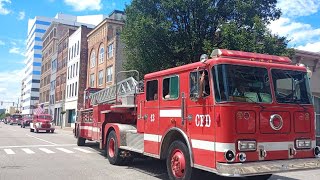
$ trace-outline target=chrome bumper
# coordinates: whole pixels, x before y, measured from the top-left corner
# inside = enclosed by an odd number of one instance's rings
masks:
[[[267,161],[259,162],[237,163],[233,164],[221,163],[217,163],[217,172],[219,175],[226,176],[236,177],[247,176],[259,175],[268,174],[278,173],[291,171],[295,171],[308,170],[320,168],[320,158],[310,158],[306,159],[297,159],[287,160]]]

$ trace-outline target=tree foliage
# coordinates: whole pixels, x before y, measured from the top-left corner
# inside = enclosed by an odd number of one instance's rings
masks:
[[[281,14],[280,10],[276,8],[277,0],[173,0],[132,0],[132,4],[126,7],[126,24],[122,35],[122,39],[126,45],[125,50],[127,61],[125,65],[125,69],[137,69],[143,74],[198,61],[200,56],[205,53],[210,54],[213,49],[218,48],[224,48],[229,49],[280,55],[290,55],[291,51],[287,49],[288,40],[284,37],[272,35],[267,26],[271,21],[279,18]]]

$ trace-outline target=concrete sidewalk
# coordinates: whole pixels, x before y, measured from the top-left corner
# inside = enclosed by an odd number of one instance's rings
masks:
[[[54,127],[58,130],[68,131],[73,132],[73,129],[75,128],[71,127],[62,127],[62,128],[59,126]]]

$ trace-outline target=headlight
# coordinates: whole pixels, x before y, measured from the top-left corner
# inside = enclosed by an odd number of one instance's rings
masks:
[[[309,139],[300,139],[296,140],[296,148],[299,149],[310,149],[312,145],[311,140]]]
[[[256,141],[249,141],[242,140],[238,141],[238,150],[241,151],[255,151],[256,149]]]

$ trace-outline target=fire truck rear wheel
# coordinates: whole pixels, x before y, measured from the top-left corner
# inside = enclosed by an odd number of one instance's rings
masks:
[[[111,131],[108,136],[107,140],[107,144],[105,148],[106,154],[108,159],[110,163],[110,164],[115,165],[123,165],[125,162],[125,158],[121,157],[120,155],[120,151],[118,147],[118,143],[117,138],[115,131]]]
[[[273,175],[271,174],[268,174],[264,175],[256,176],[252,176],[245,178],[248,180],[267,180]]]
[[[170,145],[166,161],[167,168],[168,174],[170,180],[188,180],[192,179],[191,174],[192,176],[192,169],[190,161],[190,156],[189,151],[186,145],[182,142],[178,140],[179,141],[175,141]]]
[[[34,129],[30,128],[30,132],[34,132]]]
[[[81,137],[78,137],[77,140],[77,145],[80,146],[84,146],[85,144],[86,139]]]

